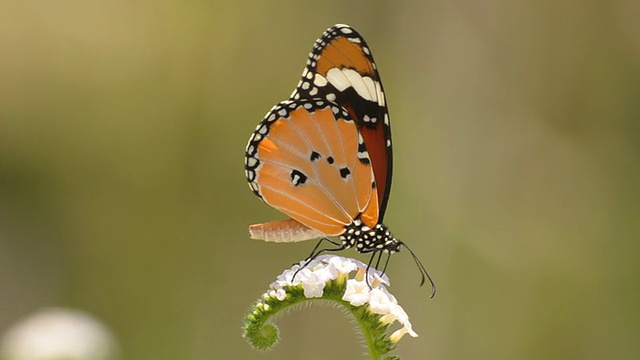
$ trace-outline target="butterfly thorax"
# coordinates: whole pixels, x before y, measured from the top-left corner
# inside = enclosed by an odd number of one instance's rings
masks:
[[[346,226],[345,231],[340,237],[342,244],[345,248],[355,247],[358,252],[363,253],[367,253],[381,251],[392,253],[398,252],[403,243],[393,237],[393,236],[384,224],[378,224],[371,228],[366,225],[359,220],[354,220],[352,223]]]

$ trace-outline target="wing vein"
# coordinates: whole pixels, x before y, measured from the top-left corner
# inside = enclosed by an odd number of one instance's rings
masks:
[[[322,190],[330,199],[340,210],[344,214],[349,218],[353,218],[344,208],[341,203],[337,201],[333,193],[331,193],[327,187],[319,180],[320,178],[318,169],[316,164],[312,163],[313,168],[314,172],[315,181]],[[307,142],[308,148],[311,148],[311,142],[306,135],[304,131],[303,131],[296,125],[291,122],[291,125],[305,140]],[[312,122],[317,123],[317,120]]]
[[[268,189],[282,196],[290,199],[297,203],[298,203],[314,212],[332,220],[336,223],[348,225],[342,221],[326,215],[328,214],[319,212],[317,209],[302,201],[288,193],[281,190],[275,187],[267,185],[261,185],[261,187]],[[286,209],[286,213],[292,213],[321,224],[328,225],[332,225],[334,224],[321,222],[316,219],[312,219],[288,208],[283,206],[278,206],[275,208],[282,209]]]

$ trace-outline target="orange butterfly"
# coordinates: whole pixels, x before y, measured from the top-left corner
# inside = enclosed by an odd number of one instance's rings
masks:
[[[398,252],[403,245],[410,251],[420,270],[423,284],[426,277],[432,284],[432,298],[435,294],[435,286],[429,275],[414,253],[402,242],[394,238],[382,222],[390,192],[392,173],[392,153],[390,125],[384,90],[371,52],[364,39],[349,25],[336,25],[326,30],[315,43],[297,87],[289,99],[274,106],[257,127],[247,145],[245,161],[246,176],[252,191],[266,203],[291,217],[287,220],[250,225],[251,238],[277,242],[293,242],[322,238],[307,259],[311,260],[323,252],[338,251],[353,247],[359,252],[372,254],[369,266],[378,254],[377,267],[383,253],[390,254]],[[317,250],[324,239],[337,247]],[[340,243],[329,240],[326,236],[339,236]]]

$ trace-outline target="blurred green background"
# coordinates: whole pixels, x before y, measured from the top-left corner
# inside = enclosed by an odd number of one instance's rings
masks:
[[[251,194],[244,179],[243,156],[247,139],[269,107],[291,94],[315,39],[333,23],[349,23],[365,36],[373,52],[386,88],[394,135],[395,177],[385,223],[420,256],[438,284],[438,296],[428,301],[429,288],[418,288],[419,274],[406,251],[395,256],[390,265],[391,289],[408,313],[419,338],[403,338],[395,354],[411,359],[637,359],[640,355],[640,60],[640,6],[636,0],[603,1],[331,1],[315,3],[298,1],[60,1],[4,2],[0,11],[0,330],[40,307],[52,305],[84,309],[105,322],[118,338],[123,359],[342,359],[365,358],[352,324],[335,308],[307,307],[278,319],[283,341],[270,353],[254,352],[240,336],[243,314],[281,270],[306,256],[314,244],[268,244],[248,239],[248,224],[284,218]]]

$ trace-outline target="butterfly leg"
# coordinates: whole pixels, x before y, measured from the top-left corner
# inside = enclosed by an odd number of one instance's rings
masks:
[[[378,269],[379,269],[379,267],[382,255],[382,252],[378,251],[379,252],[374,253],[378,255],[378,259],[377,257],[375,268]]]
[[[377,251],[374,253],[378,255],[378,256],[375,267],[376,269],[380,270],[380,263],[384,252],[382,251]],[[391,255],[388,251],[387,254],[387,258],[385,262],[384,266],[382,269],[382,274],[385,274],[390,260]]]
[[[377,254],[377,257],[376,264],[374,268],[379,270],[379,267],[380,263],[383,253],[383,251],[378,249],[373,249],[369,251],[365,251],[365,253],[369,252],[373,252],[372,253],[371,257],[367,265],[366,271],[367,276],[368,274],[370,269]],[[390,259],[390,253],[386,253],[388,254],[382,273],[384,275]],[[366,278],[367,285],[368,285],[370,289],[372,288],[369,282],[369,280],[368,275]]]
[[[326,237],[322,237],[318,242],[310,254],[305,260],[309,261],[313,259],[319,255],[315,253],[317,250],[324,241],[328,242],[337,247],[341,247],[341,244],[334,241]]]
[[[382,274],[385,274],[391,257],[391,253],[387,252],[387,257],[383,270],[382,269]],[[380,256],[381,257],[382,255],[382,251]]]
[[[369,282],[369,278],[368,273],[369,275],[369,270],[374,259],[377,254],[378,253],[374,251],[371,256],[369,261],[365,272],[366,276],[365,275],[365,280],[370,290],[372,289],[372,287]],[[379,259],[378,260],[379,262]]]
[[[341,244],[333,241],[327,237],[321,239],[316,245],[310,254],[305,260],[304,265],[298,269],[297,269],[292,278],[292,281],[301,270],[307,267],[308,264],[316,258],[323,253],[328,252],[334,252],[341,251],[347,248],[346,244]],[[336,246],[336,248],[326,248],[317,250],[323,241],[326,241]]]

